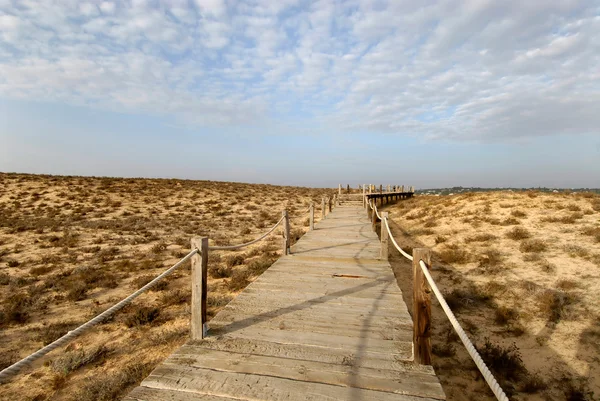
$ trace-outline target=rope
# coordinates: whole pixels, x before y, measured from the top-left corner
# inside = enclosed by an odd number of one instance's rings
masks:
[[[489,369],[486,365],[462,328],[446,302],[437,286],[433,280],[424,262],[420,259],[419,264],[438,300],[449,320],[465,346],[469,354],[475,363],[494,394],[499,401],[509,401],[509,400]]]
[[[489,369],[484,362],[463,329],[445,300],[439,289],[431,276],[427,267],[424,262],[420,259],[419,264],[427,280],[454,329],[457,333],[462,342],[494,394],[499,401],[509,401],[509,400]],[[387,217],[384,221],[389,237],[396,248],[401,254],[412,261],[413,257],[401,249],[395,240],[392,234],[388,222]]]
[[[384,219],[385,225],[388,232],[389,237],[396,248],[403,256],[412,261],[413,257],[409,254],[402,250],[402,249],[397,243],[394,238],[392,234],[388,223],[388,218]]]
[[[199,249],[194,249],[178,262],[170,268],[155,278],[147,284],[129,296],[97,316],[61,337],[50,344],[42,348],[34,353],[6,368],[0,372],[0,383],[4,383],[10,378],[16,375],[24,367],[28,365],[55,349],[67,343],[80,335],[88,329],[101,322],[111,315],[130,303],[141,294],[151,288],[163,278],[171,274],[176,269],[197,253],[199,253]]]
[[[382,219],[377,210],[376,204],[375,206],[374,204],[373,210],[375,211],[376,215],[379,220],[383,220]]]
[[[263,239],[275,230],[279,224],[283,221],[284,217],[283,215],[281,218],[270,230],[260,237],[256,239],[246,243],[237,245],[225,246],[219,246],[209,247],[209,250],[233,250],[242,248],[253,244],[262,240]]]

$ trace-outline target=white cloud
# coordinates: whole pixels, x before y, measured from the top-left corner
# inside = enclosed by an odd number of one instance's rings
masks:
[[[228,2],[220,0],[108,1],[83,3],[75,0],[52,3],[22,0],[17,8],[10,2],[0,2],[0,93],[6,97],[86,104],[90,107],[172,115],[197,124],[250,124],[279,121],[272,117],[293,119],[301,111],[322,126],[340,131],[355,130],[461,140],[495,140],[515,137],[592,132],[600,124],[595,109],[600,102],[600,21],[598,8],[586,1],[550,2],[497,1],[389,2],[353,0],[346,2],[317,1],[306,4],[295,0],[281,1]]]

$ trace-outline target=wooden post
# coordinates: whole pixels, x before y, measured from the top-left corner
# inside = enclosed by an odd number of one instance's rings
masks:
[[[328,198],[328,212],[331,213],[332,211],[332,199],[330,198]]]
[[[375,233],[376,231],[377,214],[375,210],[372,210],[372,229]]]
[[[290,254],[290,231],[289,216],[287,210],[283,210],[282,213],[283,218],[284,216],[283,225],[283,255],[287,255]]]
[[[322,201],[322,206],[321,204],[322,212],[322,219],[325,219],[326,215],[325,208],[325,199],[323,196]]]
[[[309,214],[309,227],[311,231],[314,230],[314,204],[312,201],[309,208],[310,209]]]
[[[205,338],[207,331],[207,282],[208,248],[208,237],[193,237],[191,240],[191,249],[198,249],[200,253],[195,254],[191,259],[191,279],[192,285],[191,308],[191,340],[199,340]]]
[[[404,185],[402,185],[401,188],[400,192],[404,193]]]
[[[386,229],[384,220],[388,218],[388,212],[382,212],[381,214],[382,218],[380,231],[381,247],[380,255],[380,259],[384,260],[388,260],[388,234],[387,229]]]
[[[367,207],[366,202],[366,185],[363,184],[363,208]]]
[[[340,184],[339,183],[338,194],[341,195],[342,191],[342,185]]]
[[[349,195],[351,191],[350,190],[350,186],[351,185],[347,184],[347,192]]]
[[[431,333],[431,290],[419,264],[420,260],[423,260],[428,268],[431,264],[431,251],[427,248],[413,248],[413,338],[414,360],[416,364],[431,365],[431,341],[430,337]]]

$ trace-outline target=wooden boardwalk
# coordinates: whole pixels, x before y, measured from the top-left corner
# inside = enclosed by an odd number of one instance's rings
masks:
[[[292,254],[281,258],[210,321],[208,337],[200,341],[191,341],[180,348],[161,364],[124,399],[129,400],[211,400],[215,401],[240,400],[298,401],[303,400],[410,400],[421,401],[446,399],[431,366],[415,365],[412,361],[412,322],[388,261],[379,261],[380,244],[362,207],[349,204],[337,208],[292,247]]]

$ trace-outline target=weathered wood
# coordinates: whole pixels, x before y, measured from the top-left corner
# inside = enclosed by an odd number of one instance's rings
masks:
[[[362,191],[363,189],[363,200],[362,198],[363,204],[363,208],[367,207],[366,200],[366,184],[363,184]]]
[[[383,186],[381,183],[380,186],[379,190],[380,194],[383,194]]]
[[[332,200],[329,196],[328,198],[328,212],[331,213],[332,211]]]
[[[380,231],[381,249],[380,258],[383,260],[388,260],[388,240],[389,236],[383,220],[387,219],[388,217],[388,212],[381,212],[382,220],[380,227]]]
[[[314,230],[314,204],[312,201],[309,207],[309,227],[311,231]]]
[[[282,244],[283,250],[283,254],[287,256],[290,252],[289,253],[290,245],[290,227],[289,216],[287,210],[283,210],[282,212],[283,222],[283,246]]]
[[[376,210],[374,209],[373,208],[372,214],[372,218],[371,223],[372,227],[371,227],[373,232],[376,232],[377,214]]]
[[[413,248],[413,305],[414,309],[413,316],[413,333],[414,357],[415,363],[420,364],[431,365],[431,341],[430,337],[431,333],[431,290],[419,264],[422,259],[429,268],[431,261],[431,251],[427,248]]]
[[[326,215],[326,206],[325,208],[326,202],[325,197],[323,197],[322,200],[321,209],[322,215],[322,219],[325,219]]]
[[[172,400],[251,400],[255,401],[354,400],[425,401],[442,400],[445,396],[432,367],[413,363],[413,323],[389,263],[381,258],[382,244],[375,233],[368,229],[373,220],[366,218],[360,204],[361,193],[356,193],[356,199],[332,210],[331,215],[317,224],[290,248],[292,255],[284,255],[219,312],[208,324],[210,330],[205,338],[192,341],[178,349],[125,398],[129,401]]]
[[[191,308],[191,336],[192,340],[203,339],[206,333],[207,311],[207,287],[208,253],[208,237],[192,237],[191,244],[192,249],[197,249],[201,252],[191,257],[191,281],[192,285]]]
[[[340,196],[342,193],[342,186],[343,185],[339,184],[339,188],[338,193]]]

